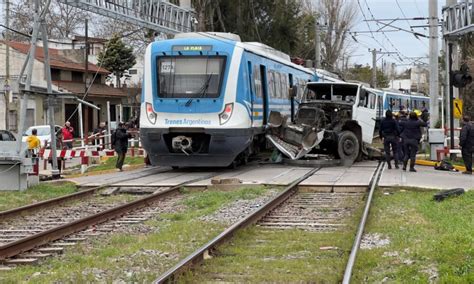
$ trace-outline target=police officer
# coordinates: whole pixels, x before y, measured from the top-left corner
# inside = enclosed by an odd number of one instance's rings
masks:
[[[423,121],[419,120],[417,115],[415,112],[411,112],[408,120],[400,122],[401,138],[403,139],[404,155],[403,166],[403,170],[406,171],[408,160],[410,160],[410,172],[416,172],[415,167],[416,155],[418,151],[418,145],[422,136],[421,131],[421,127],[426,127],[427,123]]]
[[[466,169],[466,171],[462,173],[472,175],[472,155],[474,151],[474,128],[470,120],[470,116],[463,116],[463,122],[464,124],[460,134],[460,140],[459,145],[461,146],[462,156]]]
[[[390,149],[392,149],[395,163],[395,169],[400,169],[398,164],[399,160],[398,151],[399,136],[400,132],[399,128],[398,123],[394,118],[391,110],[387,110],[384,118],[381,122],[379,133],[380,136],[383,140],[384,144],[384,148],[386,160],[388,167],[388,169],[392,169],[391,163],[391,154]]]

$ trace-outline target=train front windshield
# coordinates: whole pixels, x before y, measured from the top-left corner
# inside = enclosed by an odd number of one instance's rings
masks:
[[[158,88],[159,89],[158,96],[162,98],[215,98],[219,97],[222,84],[222,79],[225,69],[225,57],[216,56],[210,57],[188,57],[181,56],[177,57],[159,57],[157,61],[157,65],[159,85]]]

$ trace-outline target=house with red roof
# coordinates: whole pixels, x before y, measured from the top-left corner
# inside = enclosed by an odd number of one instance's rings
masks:
[[[53,93],[65,93],[74,95],[99,107],[100,111],[83,105],[83,120],[85,133],[91,132],[102,121],[107,121],[107,101],[110,105],[111,122],[120,120],[118,113],[119,106],[127,102],[127,92],[121,89],[114,88],[105,84],[106,78],[110,73],[109,71],[89,62],[86,69],[83,49],[59,49],[49,48],[50,64],[53,88]],[[30,47],[29,43],[0,41],[0,54],[5,54],[7,45],[9,46],[10,62],[10,80],[9,84],[11,91],[9,107],[9,127],[12,131],[17,129],[19,120],[20,93],[18,89],[19,74],[27,56]],[[30,96],[27,106],[27,126],[47,124],[46,109],[46,97],[38,95]],[[77,103],[71,99],[58,99],[55,108],[55,123],[61,125],[67,120],[78,130],[78,124]],[[39,46],[36,50],[32,79],[32,90],[40,92],[46,92],[47,84],[45,77],[43,48]],[[5,68],[0,65],[0,92],[4,93]],[[90,86],[86,95],[86,79]],[[0,117],[5,117],[4,112],[0,111]]]

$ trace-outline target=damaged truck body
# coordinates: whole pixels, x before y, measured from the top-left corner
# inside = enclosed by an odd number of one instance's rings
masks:
[[[360,84],[341,82],[308,82],[303,95],[299,102],[297,111],[294,117],[285,116],[278,112],[271,111],[268,125],[267,138],[274,146],[286,156],[293,160],[301,159],[309,154],[321,154],[328,155],[332,158],[339,159],[342,165],[350,165],[367,153],[366,146],[372,143],[376,119],[377,101],[377,95],[373,90]],[[297,104],[297,98],[293,98]]]

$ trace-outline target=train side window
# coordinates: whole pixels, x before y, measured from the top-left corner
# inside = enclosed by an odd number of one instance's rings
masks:
[[[272,71],[268,71],[267,73],[268,79],[268,85],[267,83],[268,89],[268,97],[270,98],[274,98],[274,75]]]
[[[254,66],[253,74],[253,78],[254,84],[256,91],[255,93],[257,98],[262,98],[263,96],[263,89],[261,77],[260,72],[258,66]]]
[[[282,94],[284,99],[288,98],[289,89],[288,78],[286,75],[287,74],[282,74]]]
[[[256,94],[255,82],[253,76],[253,71],[252,64],[249,60],[248,62],[248,77],[249,85],[251,92],[251,93],[254,97]]]
[[[279,76],[278,72],[274,71],[273,74],[274,72],[274,92],[275,98],[279,98],[280,96],[280,92],[279,87],[280,83]]]

